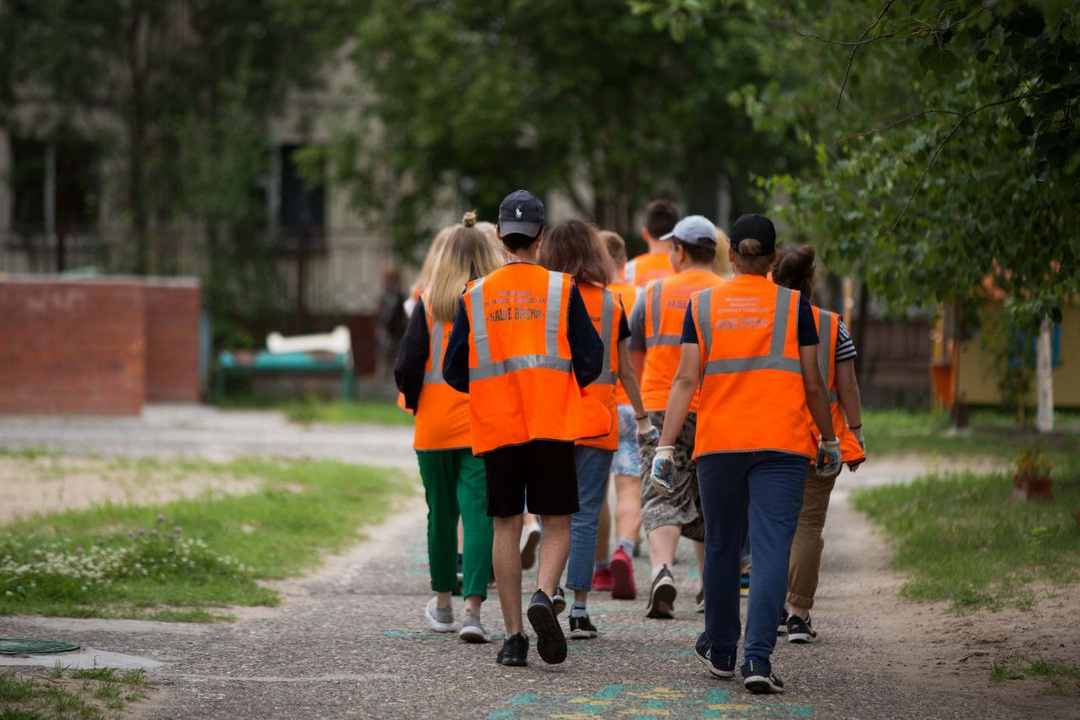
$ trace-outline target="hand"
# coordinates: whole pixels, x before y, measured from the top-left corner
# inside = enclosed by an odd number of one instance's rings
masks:
[[[639,443],[650,441],[658,442],[659,438],[659,431],[652,424],[649,418],[646,416],[637,420],[637,434]]]
[[[838,474],[841,468],[841,451],[839,438],[829,441],[823,440],[819,442],[816,461],[817,475],[824,477],[832,477]]]
[[[671,497],[674,493],[673,479],[674,473],[674,464],[673,460],[674,446],[661,446],[656,449],[652,465],[651,476],[651,483],[656,492],[664,497]]]
[[[861,427],[851,430],[851,431],[858,442],[864,454],[866,453],[866,444],[863,437],[862,428]],[[865,462],[865,456],[863,459],[853,463],[848,463],[848,467],[850,471],[855,472],[862,463]]]

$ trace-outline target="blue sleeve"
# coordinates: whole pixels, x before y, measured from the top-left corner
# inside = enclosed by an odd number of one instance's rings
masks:
[[[442,372],[445,381],[456,390],[463,393],[469,393],[469,371],[468,367],[470,326],[464,301],[462,298],[455,319],[444,358]]]
[[[681,339],[681,344],[700,344],[699,338],[694,320],[692,308],[692,303],[687,306],[685,313]]]
[[[426,311],[422,299],[417,302],[405,332],[398,346],[395,361],[394,374],[397,387],[404,395],[406,408],[415,411],[418,406],[418,401],[423,385],[425,368],[430,352],[430,339],[426,319]]]
[[[602,340],[594,327],[578,288],[575,284],[571,289],[568,318],[568,336],[571,352],[572,366],[578,385],[584,387],[596,380],[603,370],[604,349]]]
[[[819,337],[813,315],[812,309],[808,299],[804,293],[800,293],[800,297],[797,320],[798,338],[798,343],[800,347],[819,345]]]

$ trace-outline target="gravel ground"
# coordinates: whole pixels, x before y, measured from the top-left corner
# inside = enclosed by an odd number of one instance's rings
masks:
[[[888,554],[861,516],[849,509],[845,496],[852,486],[876,482],[871,468],[842,476],[830,515],[821,592],[813,615],[822,640],[808,647],[779,643],[773,664],[790,688],[785,695],[765,698],[748,694],[738,682],[712,680],[691,653],[703,620],[692,608],[699,582],[689,546],[681,547],[675,574],[680,593],[675,621],[645,620],[643,601],[614,601],[599,595],[590,602],[590,614],[602,633],[595,641],[572,641],[566,663],[547,667],[531,649],[529,668],[505,668],[493,664],[498,644],[466,645],[428,630],[422,612],[428,597],[422,501],[415,498],[383,527],[368,533],[371,540],[328,562],[310,578],[282,583],[283,607],[246,612],[233,624],[193,625],[119,621],[0,618],[0,636],[64,638],[105,650],[140,656],[164,663],[150,675],[157,688],[150,700],[135,708],[137,715],[155,718],[378,717],[503,718],[680,717],[961,718],[1074,717],[1074,698],[1016,697],[989,691],[986,679],[973,684],[955,668],[920,663],[922,638],[894,621],[905,605],[896,595],[901,580],[888,568]],[[23,428],[17,436],[28,445],[115,454],[207,454],[198,437],[216,436],[211,445],[233,455],[251,454],[253,449],[289,455],[316,446],[330,457],[412,467],[408,429],[335,428],[326,438],[318,434],[243,416],[243,429],[203,417],[186,434],[161,418],[157,429],[135,424],[121,430],[112,423],[41,423],[45,434],[26,432],[36,424],[0,421],[0,444],[12,447],[10,429]],[[496,638],[503,633],[495,590],[484,610],[485,622]],[[644,557],[634,562],[639,588],[649,576],[648,562]],[[899,477],[895,467],[884,474]]]

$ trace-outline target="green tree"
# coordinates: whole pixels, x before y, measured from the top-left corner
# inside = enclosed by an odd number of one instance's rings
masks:
[[[1080,204],[1080,154],[1076,118],[1080,86],[1080,33],[1076,3],[1048,0],[1043,2],[955,0],[937,3],[887,0],[875,7],[859,2],[725,2],[702,0],[631,3],[637,12],[648,14],[677,34],[693,37],[706,18],[749,18],[772,31],[773,42],[757,49],[771,78],[766,83],[744,86],[733,100],[741,103],[758,128],[794,129],[815,154],[814,166],[802,172],[773,175],[761,182],[768,194],[782,193],[789,201],[783,211],[801,233],[819,247],[831,268],[863,276],[872,291],[896,308],[970,299],[987,277],[1010,296],[1008,307],[1017,326],[1031,330],[1046,318],[1059,319],[1063,303],[1080,293],[1080,234],[1071,225]]]
[[[633,237],[632,216],[653,194],[666,193],[690,196],[692,202],[715,213],[715,187],[722,174],[729,178],[736,207],[748,207],[749,170],[768,174],[786,166],[793,135],[754,131],[745,115],[726,101],[727,92],[762,78],[741,32],[731,32],[717,23],[704,22],[705,37],[680,45],[646,19],[629,15],[622,0],[579,1],[541,0],[494,3],[469,0],[449,2],[373,0],[357,26],[354,58],[371,92],[367,126],[347,129],[343,145],[359,155],[341,151],[339,170],[354,186],[354,196],[388,213],[397,249],[405,253],[433,229],[422,221],[449,189],[466,205],[479,208],[483,217],[492,218],[502,195],[518,187],[565,193],[578,213]]]

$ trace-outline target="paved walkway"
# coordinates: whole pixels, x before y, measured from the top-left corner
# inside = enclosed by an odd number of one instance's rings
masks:
[[[779,645],[773,662],[791,689],[784,695],[765,698],[748,694],[739,683],[712,680],[692,655],[693,643],[702,626],[702,616],[692,611],[698,580],[689,547],[682,547],[675,573],[680,593],[675,621],[650,621],[643,618],[643,601],[613,601],[599,596],[590,603],[591,615],[603,634],[593,641],[572,641],[566,663],[547,667],[531,650],[529,668],[505,668],[493,664],[498,643],[476,647],[427,630],[422,611],[428,596],[422,500],[417,499],[347,555],[331,558],[315,576],[283,584],[283,607],[248,612],[235,624],[201,625],[99,620],[0,618],[0,635],[67,638],[95,648],[135,656],[163,664],[150,672],[159,689],[139,713],[154,718],[376,717],[507,718],[678,717],[721,718],[812,717],[829,718],[1016,718],[1030,715],[1022,698],[1010,705],[985,696],[976,688],[961,690],[943,667],[911,668],[892,659],[908,652],[903,629],[889,623],[889,608],[897,606],[899,579],[888,568],[887,552],[845,500],[850,487],[877,479],[869,467],[855,475],[843,474],[829,519],[822,588],[815,616],[823,641],[811,646]],[[197,449],[200,453],[250,454],[255,449],[289,455],[314,447],[327,456],[411,466],[407,431],[338,429],[319,439],[319,432],[264,426],[266,419],[244,419],[253,430],[200,424],[182,431],[160,418],[142,423],[41,423],[48,436],[34,436],[29,425],[0,420],[0,444],[10,446],[11,428],[26,445],[139,454]],[[490,630],[501,636],[501,617],[494,592],[483,613]],[[647,560],[634,563],[639,587],[649,576]],[[1054,717],[1044,706],[1039,717]],[[1065,699],[1059,717],[1068,717]],[[165,424],[155,432],[144,425]]]

